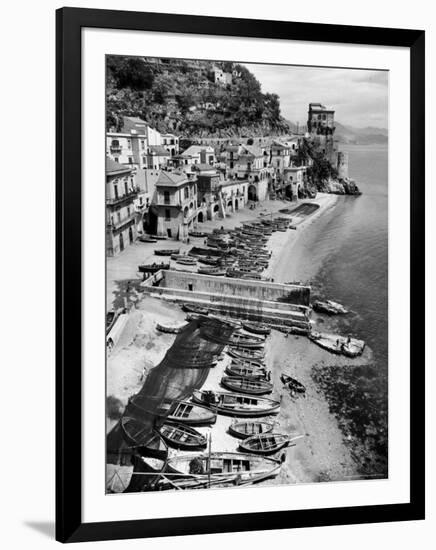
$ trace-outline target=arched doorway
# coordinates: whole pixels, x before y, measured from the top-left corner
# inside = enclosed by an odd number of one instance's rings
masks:
[[[227,204],[227,207],[230,207],[231,209],[232,205],[232,200],[229,200]]]
[[[258,201],[256,185],[249,185],[248,188],[248,200],[253,201]]]
[[[219,211],[219,206],[217,203],[214,207],[213,211],[214,213],[218,213]]]
[[[203,223],[204,219],[203,212],[200,211],[198,214],[197,220],[199,223]]]
[[[188,217],[189,209],[187,205],[184,209],[184,216],[185,218]]]
[[[129,241],[131,245],[133,242],[133,234],[132,227],[129,227]]]
[[[235,199],[235,210],[238,210],[239,206],[238,201],[238,199]]]
[[[120,232],[119,237],[119,241],[120,251],[123,251],[124,249],[124,240],[122,232]]]
[[[294,198],[293,196],[292,185],[290,184],[285,187],[285,197],[286,197],[292,200]]]

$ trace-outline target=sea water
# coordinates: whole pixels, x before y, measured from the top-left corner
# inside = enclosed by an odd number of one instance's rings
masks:
[[[374,352],[374,359],[380,369],[387,372],[388,355],[388,146],[363,146],[341,145],[340,149],[349,153],[349,176],[355,180],[363,194],[357,197],[351,196],[339,196],[337,203],[316,220],[307,235],[303,235],[304,257],[297,274],[301,281],[311,277],[316,292],[317,290],[321,296],[341,303],[353,313],[340,319],[341,328],[354,336],[365,340]]]

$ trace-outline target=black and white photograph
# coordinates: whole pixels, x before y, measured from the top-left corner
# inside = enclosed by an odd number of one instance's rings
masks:
[[[345,482],[388,479],[388,215],[389,71],[358,67],[349,68],[251,63],[234,60],[204,60],[106,54],[106,118],[105,139],[106,348],[106,494]]]

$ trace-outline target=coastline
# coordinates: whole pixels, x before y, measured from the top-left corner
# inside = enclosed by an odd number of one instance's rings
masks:
[[[341,367],[366,364],[371,361],[371,350],[366,349],[363,356],[353,359],[335,356],[324,350],[306,338],[273,331],[266,344],[266,366],[271,371],[274,385],[274,396],[282,396],[281,412],[274,419],[278,432],[300,434],[305,436],[293,447],[289,448],[280,475],[264,483],[273,485],[343,480],[360,477],[357,470],[357,464],[345,439],[338,420],[331,410],[329,402],[312,377],[312,369],[334,365]],[[127,401],[128,397],[139,390],[149,371],[159,363],[174,340],[175,336],[156,332],[155,322],[182,321],[185,317],[179,306],[153,298],[141,296],[139,286],[129,284],[127,296],[123,296],[133,308],[131,316],[132,323],[125,338],[114,350],[107,362],[108,376],[107,396],[119,401],[120,414]],[[272,252],[270,265],[263,275],[272,278],[277,282],[284,282],[296,279],[299,260],[305,252],[302,238],[322,214],[334,207],[339,196],[320,193],[317,198],[303,202],[319,204],[319,209],[307,216],[289,214],[298,229],[273,233],[268,242],[268,247]],[[295,208],[287,201],[268,201],[265,207],[252,210],[245,209],[230,217],[203,224],[205,232],[217,227],[231,228],[246,220],[258,218],[259,214],[267,215],[284,208]],[[206,434],[212,431],[212,450],[235,450],[238,442],[226,433],[231,419],[219,416],[216,424],[211,428],[200,428]],[[282,371],[300,381],[306,386],[306,397],[293,398],[284,389],[280,379]],[[204,385],[204,389],[221,390],[220,381],[227,363],[228,357],[211,370]],[[108,283],[108,303],[117,303],[121,293],[112,291],[123,282],[119,275]],[[153,261],[153,246],[138,244],[141,255],[135,255],[133,261]],[[123,261],[123,275],[136,274],[135,263]],[[179,244],[182,251],[189,249],[197,241],[193,238],[190,244]],[[108,430],[117,422],[116,413],[113,418],[108,420]],[[310,278],[316,275],[315,269]],[[116,262],[107,262],[113,266]]]

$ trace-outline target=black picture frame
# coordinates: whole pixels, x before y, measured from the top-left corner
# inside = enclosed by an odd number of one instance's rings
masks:
[[[424,431],[424,320],[425,316],[424,281],[424,195],[425,77],[424,73],[425,33],[419,30],[380,28],[164,14],[71,8],[61,8],[56,13],[56,81],[57,138],[56,161],[57,195],[56,202],[57,260],[56,289],[57,307],[56,315],[57,367],[56,394],[56,539],[62,542],[73,542],[229,532],[276,529],[298,527],[384,522],[424,519]],[[404,47],[410,49],[411,72],[410,85],[411,132],[410,137],[411,292],[410,405],[410,503],[224,515],[86,523],[82,523],[81,414],[81,373],[82,349],[81,340],[82,300],[81,277],[82,270],[81,185],[81,54],[82,46],[81,31],[83,27],[213,35]]]

